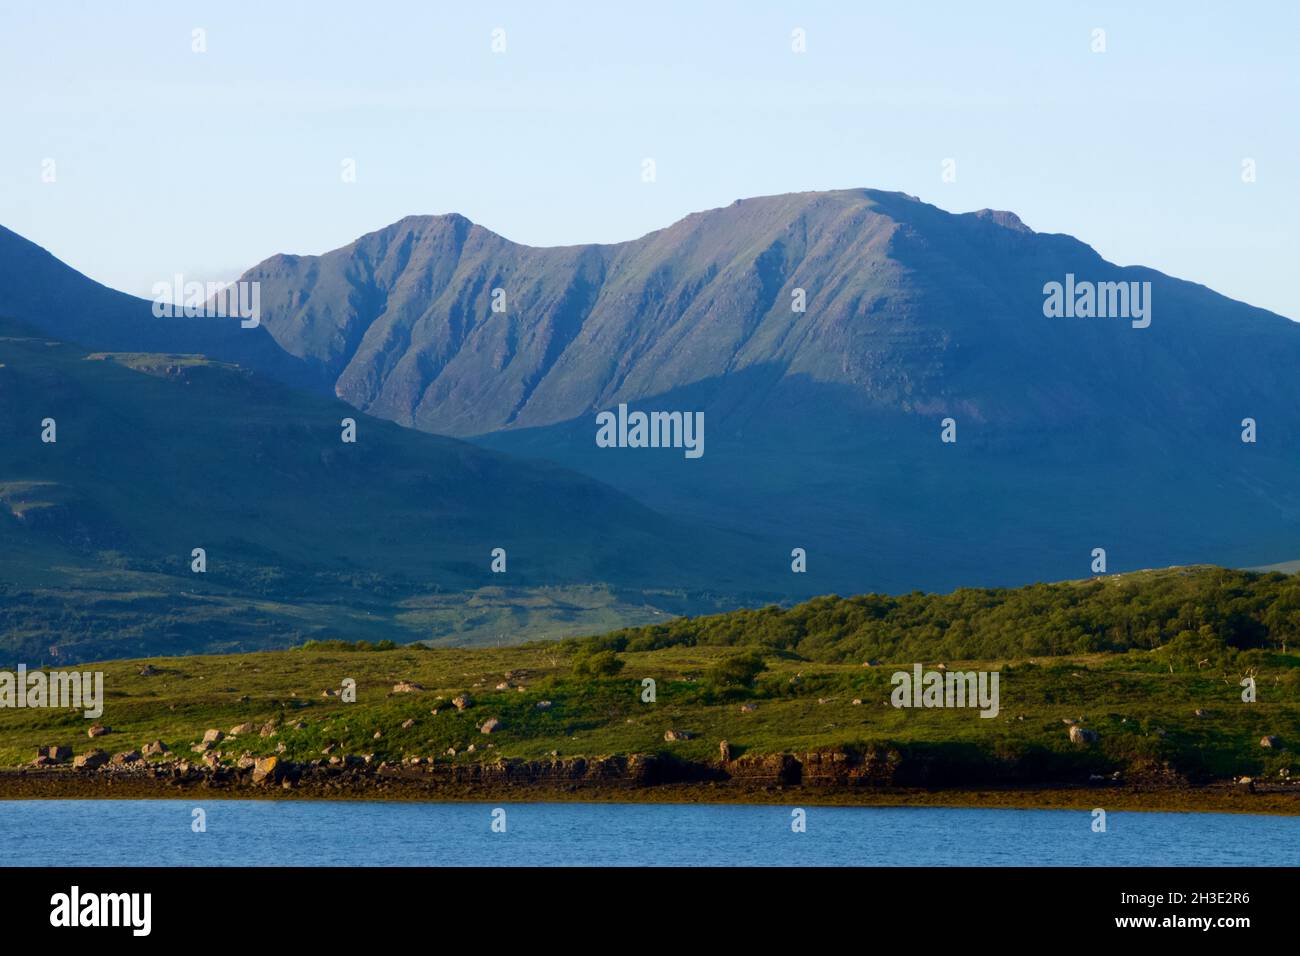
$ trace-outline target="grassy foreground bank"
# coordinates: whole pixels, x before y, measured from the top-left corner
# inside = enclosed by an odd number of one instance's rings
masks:
[[[854,802],[927,803],[940,790],[951,804],[1069,806],[1093,799],[1069,791],[1090,785],[1128,794],[1133,806],[1300,812],[1300,763],[1293,748],[1300,731],[1300,654],[1256,651],[1248,667],[1257,685],[1257,701],[1242,702],[1241,674],[1223,665],[1177,663],[1164,649],[1042,658],[944,662],[948,670],[999,671],[1000,713],[988,720],[972,708],[914,709],[891,706],[891,676],[914,662],[826,663],[735,647],[673,646],[647,651],[601,651],[599,639],[499,649],[375,649],[322,645],[280,652],[120,661],[78,667],[104,673],[104,711],[97,721],[51,709],[0,709],[0,767],[29,766],[41,746],[130,754],[160,740],[168,751],[142,761],[235,766],[241,757],[277,756],[282,763],[408,767],[413,761],[449,766],[651,753],[674,762],[715,766],[786,753],[886,753],[895,776]],[[44,779],[69,781],[44,787],[49,795],[77,795],[96,778],[66,770],[63,763],[28,776],[28,791]],[[735,798],[708,785],[663,787],[660,797],[685,801]],[[1071,742],[1069,721],[1092,732],[1096,739]],[[103,736],[87,737],[93,722],[109,729]],[[220,730],[223,739],[201,744],[208,730]],[[646,680],[654,680],[654,701],[646,700]],[[446,797],[474,797],[469,786]],[[343,697],[355,681],[355,702]],[[1250,788],[1232,783],[1250,776]]]

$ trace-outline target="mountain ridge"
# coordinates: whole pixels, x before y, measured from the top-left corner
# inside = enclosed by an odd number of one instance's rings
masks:
[[[263,282],[267,329],[285,349],[337,377],[334,391],[353,405],[413,427],[466,437],[508,428],[550,425],[636,397],[770,360],[830,381],[866,385],[874,359],[863,359],[864,327],[931,303],[898,301],[921,262],[905,263],[903,258],[968,253],[973,243],[1022,254],[1084,257],[1080,267],[1175,287],[1182,281],[1140,266],[1118,267],[1072,236],[1034,232],[1011,212],[987,210],[953,215],[905,194],[864,189],[761,197],[690,215],[669,226],[621,243],[539,247],[517,244],[457,214],[409,216],[320,256],[274,257],[244,273],[243,279]],[[905,322],[903,348],[928,335],[930,345],[947,346],[952,330]],[[782,313],[782,296],[802,280],[810,302],[801,320]],[[673,348],[728,356],[713,363],[667,355]],[[949,249],[936,248],[931,238],[942,228],[954,233]],[[977,277],[957,294],[988,299]],[[874,284],[848,272],[862,262],[877,273]],[[505,293],[505,312],[491,311],[492,289]],[[850,366],[837,370],[825,352],[834,350]],[[799,347],[818,336],[829,340],[823,350]],[[1041,281],[1017,305],[1040,299]],[[829,272],[815,275],[819,258]]]
[[[378,418],[576,470],[629,494],[655,511],[762,542],[771,570],[788,574],[791,548],[807,548],[811,559],[797,591],[931,589],[1071,578],[1086,570],[1092,549],[1106,547],[1114,570],[1199,563],[1252,566],[1293,558],[1300,511],[1291,462],[1300,442],[1300,327],[1285,318],[1145,267],[1114,265],[1074,236],[1035,232],[1013,213],[993,209],[954,214],[901,193],[859,189],[742,199],[624,242],[542,248],[516,244],[458,214],[404,218],[321,256],[274,256],[243,275],[262,284],[262,330],[297,376]],[[626,403],[633,409],[698,412],[708,424],[704,458],[595,446],[595,413]],[[1135,329],[1127,318],[1047,318],[1043,290],[1072,275],[1089,283],[1150,283],[1151,325]],[[58,308],[40,314],[48,328],[69,325]],[[1240,440],[1247,418],[1259,423],[1258,442]],[[217,341],[212,356],[227,361],[231,342]],[[951,420],[954,443],[941,440],[941,423]],[[14,281],[0,281],[0,310]],[[26,301],[56,301],[29,288]]]

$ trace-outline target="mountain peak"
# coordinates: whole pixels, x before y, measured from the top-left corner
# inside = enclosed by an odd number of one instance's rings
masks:
[[[1034,230],[1027,226],[1014,212],[985,208],[970,214],[978,219],[992,222],[1003,227],[1019,232],[1033,234]]]
[[[481,230],[489,232],[460,213],[453,212],[444,214],[415,214],[406,216],[397,221],[365,234],[344,248],[352,248],[368,241],[390,241],[395,238],[453,235],[464,236],[471,230]]]

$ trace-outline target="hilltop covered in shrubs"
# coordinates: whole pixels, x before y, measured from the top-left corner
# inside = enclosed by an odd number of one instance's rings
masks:
[[[1170,648],[1191,654],[1285,648],[1300,643],[1300,576],[1195,566],[1015,588],[959,589],[949,594],[825,596],[785,609],[774,606],[619,630],[585,641],[592,649],[637,652],[673,647],[737,646],[793,654],[805,660],[827,662],[1016,658]]]

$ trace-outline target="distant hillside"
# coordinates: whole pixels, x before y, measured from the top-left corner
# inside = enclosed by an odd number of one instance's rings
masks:
[[[512,641],[717,606],[718,596],[699,595],[698,580],[735,581],[734,602],[757,581],[734,561],[737,543],[651,511],[610,488],[555,466],[515,460],[459,441],[416,432],[359,414],[340,402],[290,388],[234,366],[186,355],[90,352],[0,321],[0,659],[34,661],[285,646],[312,636],[435,641],[459,634],[472,641]],[[506,573],[489,571],[493,548],[506,550]],[[191,572],[192,549],[206,549],[207,572]],[[357,422],[356,443],[340,441],[344,417]],[[57,442],[42,442],[44,420],[54,419]]]

